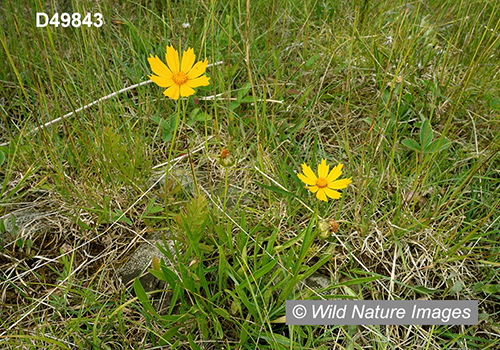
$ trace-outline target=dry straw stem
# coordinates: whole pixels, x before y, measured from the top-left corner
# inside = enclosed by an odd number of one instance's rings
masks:
[[[99,99],[92,102],[84,106],[79,108],[72,112],[66,114],[61,117],[52,120],[40,126],[33,129],[26,134],[28,135],[33,134],[41,129],[49,127],[66,119],[77,113],[97,104],[113,97],[117,96],[122,93],[127,91],[132,90],[140,86],[146,85],[152,83],[152,80],[148,80],[122,89],[118,91],[112,93]],[[213,66],[219,65],[223,63],[223,61],[219,61],[212,64],[208,64],[206,68]],[[8,146],[11,142],[7,142],[0,144],[0,146]]]
[[[210,96],[202,97],[197,98],[201,100],[209,101],[217,99],[218,100],[224,100],[235,101],[239,100],[237,98],[221,97],[226,93],[221,93],[219,94],[214,95]],[[283,101],[279,100],[267,99],[256,99],[257,102],[265,102],[274,103],[283,104]]]
[[[6,335],[6,333],[14,328],[23,320],[39,307],[39,306],[43,304],[47,304],[46,301],[49,297],[61,287],[65,285],[67,281],[81,269],[85,267],[93,262],[113,253],[113,251],[108,251],[110,252],[95,257],[90,261],[86,260],[70,272],[66,278],[58,283],[55,287],[50,290],[43,298],[39,299],[35,306],[34,306],[15,322],[10,326],[7,330],[0,334],[0,338]],[[50,262],[56,262],[61,257],[68,254],[81,247],[89,243],[108,231],[109,229],[104,232],[98,236],[79,246],[62,255],[55,259],[51,259],[44,257],[35,256],[34,258],[41,258],[47,261],[35,267],[37,268],[45,265]],[[29,271],[28,271],[20,275],[18,275],[19,279]],[[34,268],[30,270],[31,272]]]
[[[47,257],[35,256],[35,258],[39,258],[45,262],[38,264],[25,272],[18,274],[12,279],[2,282],[0,286],[20,280],[26,275],[50,263],[57,263],[62,257],[66,256],[96,240],[110,231],[121,219],[125,215],[145,196],[161,181],[162,181],[166,173],[158,178],[154,184],[153,184],[128,208],[114,221],[112,222],[108,228],[99,234],[76,247],[71,249],[60,255],[52,259]],[[83,263],[78,267],[69,275],[42,298],[38,301],[36,305],[32,308],[0,335],[0,337],[5,335],[7,331],[9,331],[15,327],[25,318],[46,301],[59,287],[63,286],[65,282],[79,270],[86,263]],[[187,155],[183,155],[171,160],[170,170],[179,162],[188,156]],[[192,153],[198,152],[205,148],[204,145],[195,149]],[[156,168],[166,165],[165,163],[153,167]],[[103,256],[98,256],[94,260],[102,257]]]

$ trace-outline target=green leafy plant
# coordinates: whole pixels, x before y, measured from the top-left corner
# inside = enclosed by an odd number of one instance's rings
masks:
[[[6,156],[4,152],[0,149],[0,169],[6,158]]]
[[[434,134],[430,122],[426,119],[421,123],[419,137],[419,143],[413,139],[405,139],[401,141],[404,146],[416,152],[426,154],[431,154],[442,151],[446,149],[451,145],[449,140],[443,137],[434,138]]]
[[[201,253],[199,249],[206,251],[214,250],[213,245],[208,244],[208,236],[204,234],[205,228],[209,219],[209,215],[206,197],[199,195],[191,200],[176,218],[176,221],[181,231],[175,235],[175,238],[187,246],[187,256],[193,250],[199,258]]]
[[[161,131],[161,138],[163,142],[166,142],[171,141],[174,133],[176,122],[176,114],[175,114],[165,119],[164,118],[157,116],[153,116],[151,119],[154,123],[160,127]]]
[[[104,127],[102,136],[103,161],[110,174],[111,180],[113,181],[115,177],[125,183],[135,183],[138,179],[142,179],[146,177],[146,173],[148,166],[151,162],[145,157],[143,150],[144,146],[137,142],[126,142],[117,131],[110,127]]]
[[[210,115],[205,112],[200,108],[195,108],[188,114],[186,124],[190,127],[194,127],[197,122],[199,122],[203,123],[206,121],[211,121],[212,119],[211,115]]]
[[[10,218],[8,218],[0,219],[0,251],[2,251],[4,247],[4,244],[7,234],[9,234],[15,237],[17,233],[18,229],[15,222],[15,216],[10,214]],[[11,227],[10,233],[7,229],[7,224],[10,219],[12,229]]]

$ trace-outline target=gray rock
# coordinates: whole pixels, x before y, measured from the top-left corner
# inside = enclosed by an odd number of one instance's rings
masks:
[[[135,278],[141,276],[139,280],[146,292],[148,292],[164,288],[164,283],[146,271],[152,267],[152,260],[154,256],[159,259],[164,258],[167,264],[172,264],[157,247],[157,243],[163,246],[163,241],[160,233],[155,232],[146,239],[147,242],[141,243],[135,251],[129,256],[127,260],[117,271],[122,281],[125,285],[132,284]],[[174,254],[173,247],[173,242],[167,240],[167,244],[172,244],[165,248],[168,249]]]
[[[31,230],[36,230],[40,228],[45,225],[39,225],[36,227],[39,222],[44,218],[58,214],[54,211],[45,211],[39,212],[29,207],[28,208],[24,208],[0,217],[0,220],[3,220],[7,232],[12,234],[15,230],[14,228],[21,232]]]
[[[303,282],[309,287],[315,290],[326,288],[332,284],[330,277],[321,273],[317,271],[316,271]]]
[[[148,272],[148,268],[152,268],[152,260],[154,256],[160,260],[162,257],[167,265],[173,266],[172,262],[157,248],[157,243],[164,247],[161,233],[155,232],[146,239],[147,242],[141,243],[134,253],[129,256],[127,260],[120,268],[117,272],[123,283],[129,287],[133,284],[133,280],[138,277],[141,284],[146,292],[161,291],[161,293],[155,293],[150,300],[156,311],[161,315],[165,315],[170,308],[173,294],[171,290],[167,290],[167,283],[160,280],[156,277]],[[166,239],[167,248],[175,258],[174,241]],[[178,303],[173,309],[174,314],[180,312]],[[187,300],[189,307],[193,305]],[[175,267],[171,269],[175,272]]]
[[[54,211],[35,211],[32,206],[16,210],[0,217],[3,226],[0,230],[0,251],[7,247],[15,244],[16,240],[21,239],[25,240],[29,239],[33,239],[35,233],[39,231],[50,231],[54,218],[58,216],[58,212]],[[30,254],[31,250],[31,247],[26,247],[25,253]]]

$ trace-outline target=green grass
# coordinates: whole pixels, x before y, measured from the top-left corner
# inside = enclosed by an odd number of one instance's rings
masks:
[[[5,1],[1,3],[0,98],[0,213],[1,318],[0,339],[3,348],[151,349],[155,348],[258,349],[495,349],[499,348],[500,242],[500,80],[499,75],[500,11],[495,1],[372,2],[368,1],[103,1]],[[479,326],[288,326],[284,323],[285,301],[299,298],[479,300]],[[219,63],[206,69],[211,83],[180,102],[163,97],[163,89],[153,84],[140,85],[75,113],[80,108],[120,90],[148,80],[150,53],[163,57],[168,44],[180,49],[194,48],[197,58]],[[124,287],[115,272],[144,237],[157,230],[175,244],[154,262],[150,273],[166,282],[164,290],[146,293],[138,280]],[[304,162],[315,169],[323,157],[332,166],[343,162],[343,176],[354,179],[339,199],[320,204],[295,175]],[[36,28],[35,12],[102,13],[106,24],[100,28]],[[318,238],[316,209],[321,219],[336,219],[341,229],[326,240]],[[304,283],[315,271],[330,277],[331,285],[317,291]],[[22,223],[13,221],[11,216],[27,211],[45,216]],[[222,148],[228,148],[236,164],[226,168],[218,162]],[[74,112],[56,124],[33,131],[36,127]],[[173,181],[183,173],[196,181]],[[168,172],[167,180],[152,184]],[[172,168],[164,163],[175,158]]]

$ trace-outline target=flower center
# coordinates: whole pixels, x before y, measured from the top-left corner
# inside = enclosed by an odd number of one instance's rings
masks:
[[[183,72],[180,72],[173,74],[172,78],[175,83],[180,86],[181,85],[182,85],[188,80],[188,76]]]
[[[316,182],[316,186],[320,188],[324,188],[327,187],[327,180],[323,178],[318,178]]]

